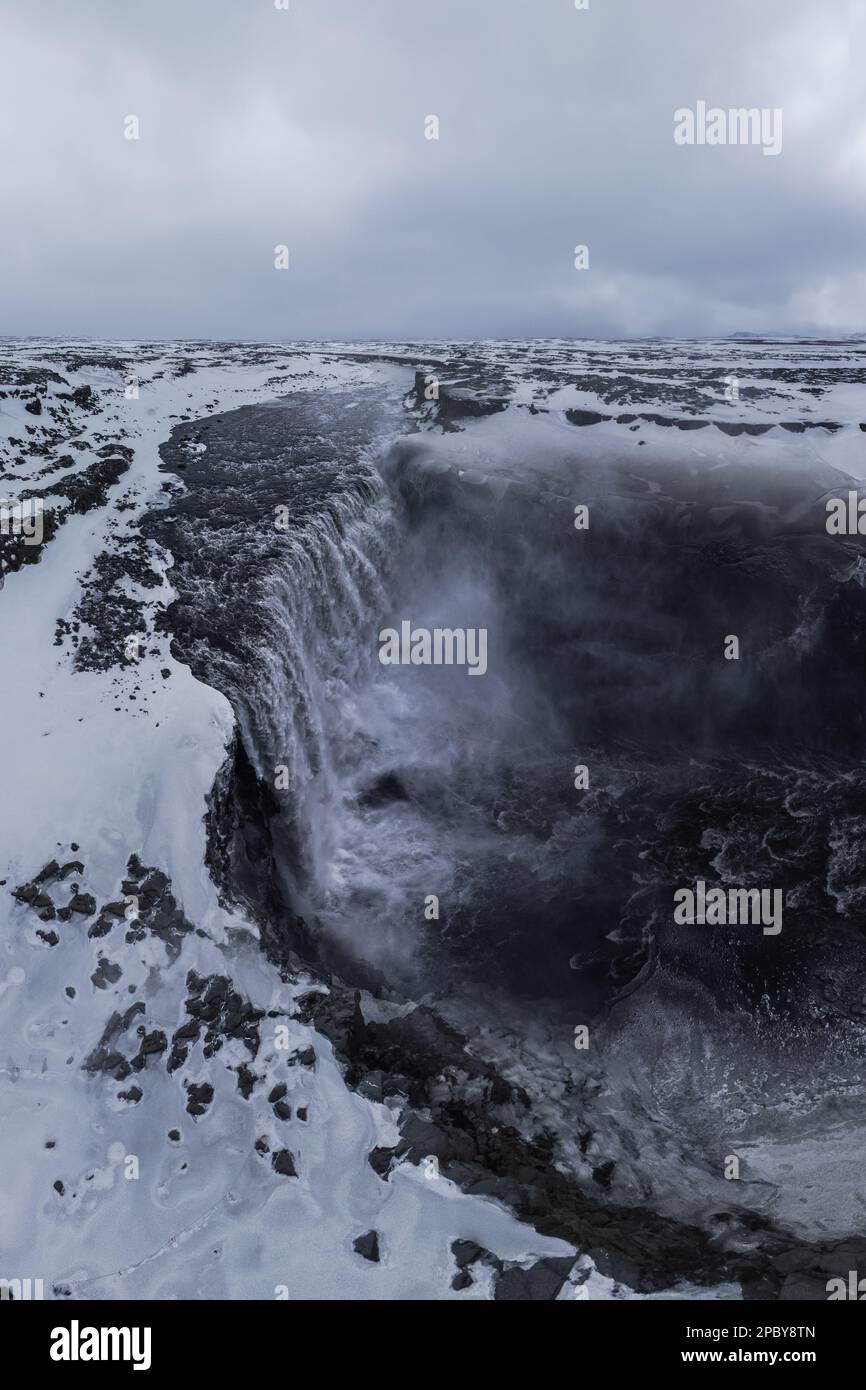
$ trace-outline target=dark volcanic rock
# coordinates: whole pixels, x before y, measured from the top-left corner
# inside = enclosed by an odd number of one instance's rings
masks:
[[[356,1238],[353,1242],[353,1247],[356,1252],[369,1262],[378,1263],[380,1259],[379,1241],[378,1234],[374,1229]]]
[[[567,1280],[577,1256],[572,1257],[541,1259],[527,1270],[515,1265],[504,1269],[495,1282],[494,1301],[554,1301]]]
[[[364,806],[375,808],[394,802],[408,800],[408,795],[405,788],[397,775],[393,773],[382,774],[359,798],[359,803]]]
[[[73,895],[68,904],[69,911],[75,913],[85,916],[91,916],[95,914],[96,910],[96,900],[92,894],[83,893],[77,893]]]
[[[275,1172],[281,1175],[289,1177],[297,1177],[297,1173],[293,1156],[290,1151],[284,1149],[273,1152],[272,1159],[272,1166]]]
[[[588,426],[600,423],[610,418],[600,413],[586,409],[570,409],[565,412],[566,417],[571,424],[579,426]]]
[[[100,958],[96,969],[91,976],[91,981],[96,988],[104,990],[111,984],[115,983],[121,978],[122,970],[119,964]]]
[[[188,1088],[187,1112],[194,1116],[200,1116],[204,1114],[212,1102],[215,1089],[208,1083],[197,1084],[191,1083]]]

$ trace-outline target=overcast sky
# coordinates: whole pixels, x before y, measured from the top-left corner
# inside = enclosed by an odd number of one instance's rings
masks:
[[[291,0],[288,12],[262,0],[0,0],[0,333],[128,337],[389,338],[682,335],[772,330],[831,334],[866,330],[866,0],[592,0],[583,12],[570,0]],[[753,146],[678,146],[673,139],[674,111],[698,103],[783,109],[783,149],[776,158]],[[274,247],[290,247],[290,270],[274,270]],[[576,244],[589,246],[589,270],[574,269]],[[138,141],[123,138],[129,114],[141,122]],[[439,117],[439,140],[424,138],[428,115]]]

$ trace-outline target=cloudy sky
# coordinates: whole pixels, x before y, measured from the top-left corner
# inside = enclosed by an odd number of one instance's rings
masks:
[[[590,0],[586,11],[570,0],[290,0],[288,11],[261,0],[0,0],[0,333],[130,337],[333,338],[689,335],[771,330],[834,334],[866,329],[866,0]],[[708,105],[783,109],[783,149],[775,159],[753,146],[678,146],[673,139],[675,109]],[[290,270],[274,269],[274,247],[290,247]],[[574,247],[589,246],[589,270],[574,269]],[[439,140],[425,139],[425,117],[439,119]],[[140,139],[123,138],[129,114],[140,122]]]

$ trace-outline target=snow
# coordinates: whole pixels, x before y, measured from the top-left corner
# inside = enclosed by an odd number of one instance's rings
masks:
[[[8,576],[0,598],[0,723],[4,731],[4,794],[0,808],[0,997],[0,1147],[3,1277],[35,1277],[75,1298],[443,1299],[486,1297],[483,1280],[461,1295],[451,1291],[453,1239],[473,1240],[510,1261],[574,1253],[564,1242],[540,1236],[493,1202],[464,1195],[444,1178],[428,1181],[420,1169],[401,1167],[385,1184],[366,1162],[370,1149],[397,1139],[392,1113],[348,1090],[329,1043],[289,1016],[304,982],[282,984],[259,950],[253,925],[221,907],[205,864],[204,803],[233,732],[228,702],[171,658],[165,638],[134,669],[75,673],[65,651],[53,645],[56,620],[70,614],[79,596],[79,581],[110,538],[132,533],[138,514],[161,497],[158,447],[178,417],[269,399],[276,366],[286,389],[375,382],[376,364],[324,363],[275,348],[267,361],[248,361],[241,350],[183,347],[197,371],[181,378],[169,375],[169,353],[149,349],[139,368],[140,398],[126,400],[123,374],[100,369],[75,373],[72,385],[90,381],[101,396],[101,413],[84,416],[78,438],[94,442],[116,431],[134,448],[134,460],[104,508],[68,518],[37,563]],[[169,1076],[159,1057],[123,1085],[81,1069],[111,1012],[144,1000],[147,1027],[171,1033],[185,1018],[186,975],[224,974],[258,1008],[284,1010],[292,1048],[315,1048],[316,1069],[291,1068],[262,1020],[262,1047],[251,1067],[265,1082],[245,1101],[233,1068],[250,1057],[236,1041],[208,1060],[197,1045],[181,1075],[215,1086],[214,1100],[202,1117],[188,1115],[180,1074]],[[198,931],[186,935],[176,960],[156,937],[125,945],[121,925],[105,938],[88,938],[89,918],[50,923],[61,939],[51,948],[37,936],[38,914],[9,895],[53,857],[86,864],[69,878],[101,903],[119,898],[130,854],[168,874],[177,901]],[[275,1080],[291,1081],[290,1103],[309,1105],[308,1122],[275,1120],[265,1098]],[[283,1178],[252,1145],[260,1134],[292,1150],[299,1177]],[[353,1240],[372,1228],[380,1232],[381,1264],[366,1262],[352,1248]],[[120,980],[101,991],[90,982],[101,956],[122,966]],[[55,356],[56,344],[27,343],[18,349],[31,365]],[[6,400],[1,422],[12,435],[31,419]],[[145,1092],[138,1105],[116,1097],[135,1083]],[[134,510],[116,513],[110,502],[129,492]],[[170,599],[170,572],[158,599]]]

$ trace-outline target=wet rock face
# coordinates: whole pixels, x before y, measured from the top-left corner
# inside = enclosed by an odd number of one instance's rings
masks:
[[[408,794],[405,787],[398,776],[392,772],[381,776],[360,795],[359,801],[362,806],[374,808],[378,808],[397,801],[407,800]]]
[[[379,1097],[404,1099],[399,1141],[392,1149],[373,1149],[368,1161],[384,1182],[396,1164],[407,1161],[423,1168],[432,1181],[443,1175],[470,1193],[500,1200],[540,1232],[568,1240],[610,1278],[644,1293],[668,1289],[680,1281],[711,1285],[741,1282],[746,1298],[826,1297],[826,1281],[842,1268],[857,1268],[866,1256],[866,1240],[850,1241],[841,1257],[838,1242],[800,1242],[766,1219],[731,1211],[709,1231],[624,1202],[613,1187],[616,1164],[610,1159],[595,1164],[589,1185],[571,1176],[556,1133],[534,1130],[530,1097],[472,1056],[465,1039],[430,1010],[419,1008],[389,1023],[365,1023],[359,995],[331,980],[329,994],[309,994],[301,1013],[331,1040],[345,1064],[347,1082],[364,1094],[366,1083],[374,1077]],[[574,1264],[574,1258],[538,1260],[529,1270],[502,1260],[471,1242],[456,1242],[452,1250],[457,1268],[451,1287],[459,1291],[471,1288],[483,1267],[494,1271],[496,1300],[550,1300],[559,1297]]]
[[[345,1063],[347,1083],[364,1093],[364,1081],[375,1076],[382,1096],[405,1101],[399,1143],[392,1149],[376,1149],[370,1155],[371,1166],[385,1182],[394,1164],[408,1162],[425,1167],[432,1181],[441,1174],[470,1193],[497,1198],[543,1233],[563,1237],[594,1257],[600,1269],[614,1277],[634,1279],[637,1287],[648,1289],[669,1287],[674,1266],[711,1282],[720,1280],[728,1270],[725,1257],[702,1232],[640,1210],[616,1209],[616,1215],[555,1167],[556,1136],[534,1130],[529,1096],[471,1054],[466,1039],[429,1009],[419,1008],[388,1023],[365,1023],[359,994],[345,989],[332,980],[329,995],[310,994],[302,1014],[330,1039]],[[533,1297],[555,1297],[573,1262],[556,1272],[559,1282],[541,1272],[528,1284],[509,1278],[501,1297],[522,1297],[531,1286]]]
[[[320,960],[315,935],[292,909],[291,896],[277,865],[285,842],[280,805],[270,785],[256,775],[240,734],[236,731],[225,762],[210,793],[205,821],[207,829],[207,865],[224,901],[245,906],[262,928],[269,953],[292,965],[304,961],[314,963]]]
[[[475,390],[440,380],[434,371],[417,370],[412,391],[407,395],[406,402],[408,408],[419,413],[424,422],[440,425],[445,431],[455,431],[463,428],[459,421],[469,421],[500,413],[508,407],[509,401],[506,395],[498,396],[482,395]],[[431,381],[435,381],[435,395],[431,396]]]

